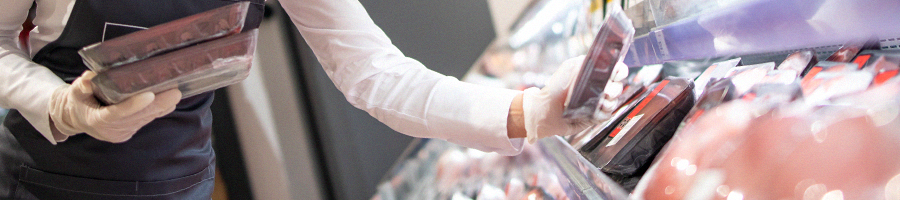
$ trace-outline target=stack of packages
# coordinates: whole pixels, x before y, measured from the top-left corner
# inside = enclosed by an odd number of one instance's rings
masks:
[[[115,104],[137,94],[145,92],[160,92],[175,88],[181,90],[183,98],[206,92],[239,82],[248,76],[255,49],[257,37],[257,29],[242,31],[249,6],[248,2],[233,4],[183,18],[85,47],[79,53],[88,67],[98,75],[92,81],[96,97],[106,104]]]
[[[877,41],[847,43],[835,52],[818,52],[828,57],[820,62],[813,50],[799,50],[771,62],[759,63],[743,63],[739,57],[720,58],[697,61],[677,61],[656,65],[629,68],[628,77],[618,84],[611,75],[628,46],[629,31],[607,31],[616,37],[609,36],[603,31],[622,27],[608,21],[596,40],[570,92],[564,116],[573,121],[595,120],[597,126],[567,138],[572,146],[604,173],[630,191],[636,199],[900,199],[900,157],[893,154],[900,151],[900,82],[900,51],[879,50]],[[610,15],[613,23],[620,17]],[[609,84],[623,85],[617,88]]]

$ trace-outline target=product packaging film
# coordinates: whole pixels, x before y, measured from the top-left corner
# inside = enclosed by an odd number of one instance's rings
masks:
[[[877,51],[873,50],[867,50],[869,51],[864,51],[857,56],[854,62],[863,68],[863,70],[873,72],[875,75],[872,86],[880,85],[884,83],[897,75],[900,70],[900,51],[894,50],[881,50]]]
[[[258,35],[258,31],[255,29],[250,31],[203,43],[114,68],[99,73],[92,80],[95,94],[101,101],[111,104],[117,103],[137,94],[150,91],[155,93],[177,88],[181,91],[184,98],[226,86],[240,81],[247,77],[254,54]]]
[[[803,88],[804,96],[808,96],[821,82],[816,80],[819,74],[825,72],[829,72],[836,73],[854,71],[860,68],[854,63],[834,62],[826,61],[822,61],[807,69],[801,81],[801,87]]]
[[[655,64],[653,65],[647,65],[640,68],[633,76],[629,76],[629,82],[635,84],[639,84],[644,86],[648,86],[653,83],[657,82],[661,80],[662,64]]]
[[[880,49],[879,42],[877,38],[873,38],[866,41],[852,41],[845,44],[828,58],[827,57],[826,61],[837,62],[851,62],[857,55],[860,51],[867,50],[875,50]]]
[[[608,120],[601,124],[596,124],[585,132],[591,133],[589,138],[583,138],[578,142],[573,144],[573,148],[579,149],[579,152],[583,155],[587,155],[601,147],[600,143],[608,142],[608,136],[628,114],[635,107],[647,96],[649,92],[642,91],[634,96],[632,100],[616,110]]]
[[[87,46],[78,52],[89,69],[98,73],[108,69],[130,63],[156,55],[194,44],[209,40],[239,33],[243,27],[250,3],[246,1],[225,6],[165,23],[146,29]]]
[[[769,63],[764,63],[752,65],[740,66],[736,67],[729,71],[726,77],[730,77],[732,82],[735,86],[737,91],[736,92],[741,95],[747,92],[754,85],[758,83],[764,79],[768,75],[770,71],[774,70],[774,66],[775,66],[773,62],[767,62]]]
[[[679,130],[684,129],[680,127],[688,126],[693,123],[708,110],[727,102],[740,97],[737,93],[736,89],[730,78],[722,78],[711,82],[697,100],[695,105],[688,113],[680,126]]]
[[[632,42],[634,30],[631,20],[626,17],[624,12],[620,9],[613,9],[600,29],[575,80],[574,85],[570,87],[566,101],[563,116],[568,119],[575,120],[589,120],[593,118],[595,112],[600,108],[601,102],[604,98],[604,89],[610,80],[615,68],[616,64],[623,60],[628,49]]]
[[[764,105],[775,105],[786,104],[802,97],[803,95],[800,85],[796,81],[791,83],[763,83],[755,85],[753,87],[748,94],[745,94],[744,99],[752,101],[753,104]]]
[[[795,71],[802,76],[802,73],[807,71],[808,68],[810,68],[818,62],[815,52],[811,50],[805,50],[803,51],[798,51],[791,54],[779,65],[775,68],[778,70],[790,70]]]
[[[592,150],[587,144],[581,150],[583,155],[598,168],[615,180],[626,181],[632,181],[634,177],[639,176],[645,171],[658,152],[672,136],[682,120],[692,106],[694,101],[692,90],[693,85],[690,79],[669,77],[647,90],[645,97],[620,121],[608,133],[604,132],[595,137],[594,140],[599,141]],[[633,185],[622,185],[627,188],[633,188]],[[593,141],[588,144],[594,145]]]
[[[832,98],[864,91],[871,85],[874,76],[871,72],[861,71],[831,72],[822,72],[802,85],[804,95],[809,102],[816,102]]]
[[[698,76],[694,82],[694,90],[695,98],[700,98],[703,92],[708,85],[711,81],[723,78],[727,75],[730,70],[737,66],[740,62],[741,58],[735,58],[728,60],[714,63],[707,68]]]
[[[686,60],[670,61],[663,63],[662,73],[664,77],[678,77],[685,78],[693,80],[697,79],[703,72],[711,66],[721,61],[710,59],[702,59],[698,60]]]

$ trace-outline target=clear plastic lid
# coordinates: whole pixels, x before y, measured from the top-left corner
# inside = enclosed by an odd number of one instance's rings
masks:
[[[242,30],[249,6],[249,2],[240,2],[186,17],[112,39],[87,46],[78,52],[89,69],[98,73],[111,68],[134,62],[159,54],[197,43],[238,33]]]
[[[594,114],[603,98],[603,91],[611,77],[616,66],[620,62],[624,59],[625,52],[631,44],[634,32],[631,20],[627,18],[621,9],[613,9],[600,29],[575,80],[574,85],[570,86],[563,116],[568,119],[579,120],[586,120],[593,119]],[[620,65],[624,67],[628,66]]]
[[[240,81],[247,77],[254,54],[258,33],[256,29],[247,32],[203,43],[193,46],[100,72],[92,81],[95,95],[104,102],[112,104],[117,103],[142,92],[160,92],[175,88],[181,90],[183,98],[220,88]]]

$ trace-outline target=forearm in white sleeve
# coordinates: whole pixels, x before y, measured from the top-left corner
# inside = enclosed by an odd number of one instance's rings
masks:
[[[63,137],[54,139],[49,123],[48,109],[50,96],[54,90],[65,83],[48,69],[31,61],[29,55],[18,44],[18,36],[33,1],[19,0],[4,1],[0,9],[0,107],[15,109],[19,111],[25,119],[53,144],[66,138]]]
[[[406,56],[395,47],[384,33],[370,18],[362,5],[356,0],[280,0],[280,2],[311,48],[327,74],[352,105],[365,111],[398,132],[416,137],[437,138],[485,151],[491,151],[506,155],[519,154],[524,139],[508,139],[506,127],[510,104],[519,91],[481,86],[461,82],[452,77],[442,75],[426,68],[423,64]]]

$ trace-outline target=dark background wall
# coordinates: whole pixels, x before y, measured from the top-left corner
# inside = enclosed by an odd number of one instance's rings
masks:
[[[294,62],[297,66],[296,73],[301,85],[301,98],[306,102],[311,102],[307,106],[314,141],[318,152],[318,157],[324,165],[319,169],[326,172],[323,189],[330,199],[368,199],[375,191],[376,185],[413,138],[397,133],[362,111],[351,106],[324,73],[312,52],[296,31],[291,31],[292,42],[296,44],[293,53]],[[482,0],[444,1],[384,0],[361,0],[372,18],[387,34],[396,46],[408,56],[417,59],[431,69],[441,73],[459,78],[465,73],[492,39],[494,34],[487,2]]]

